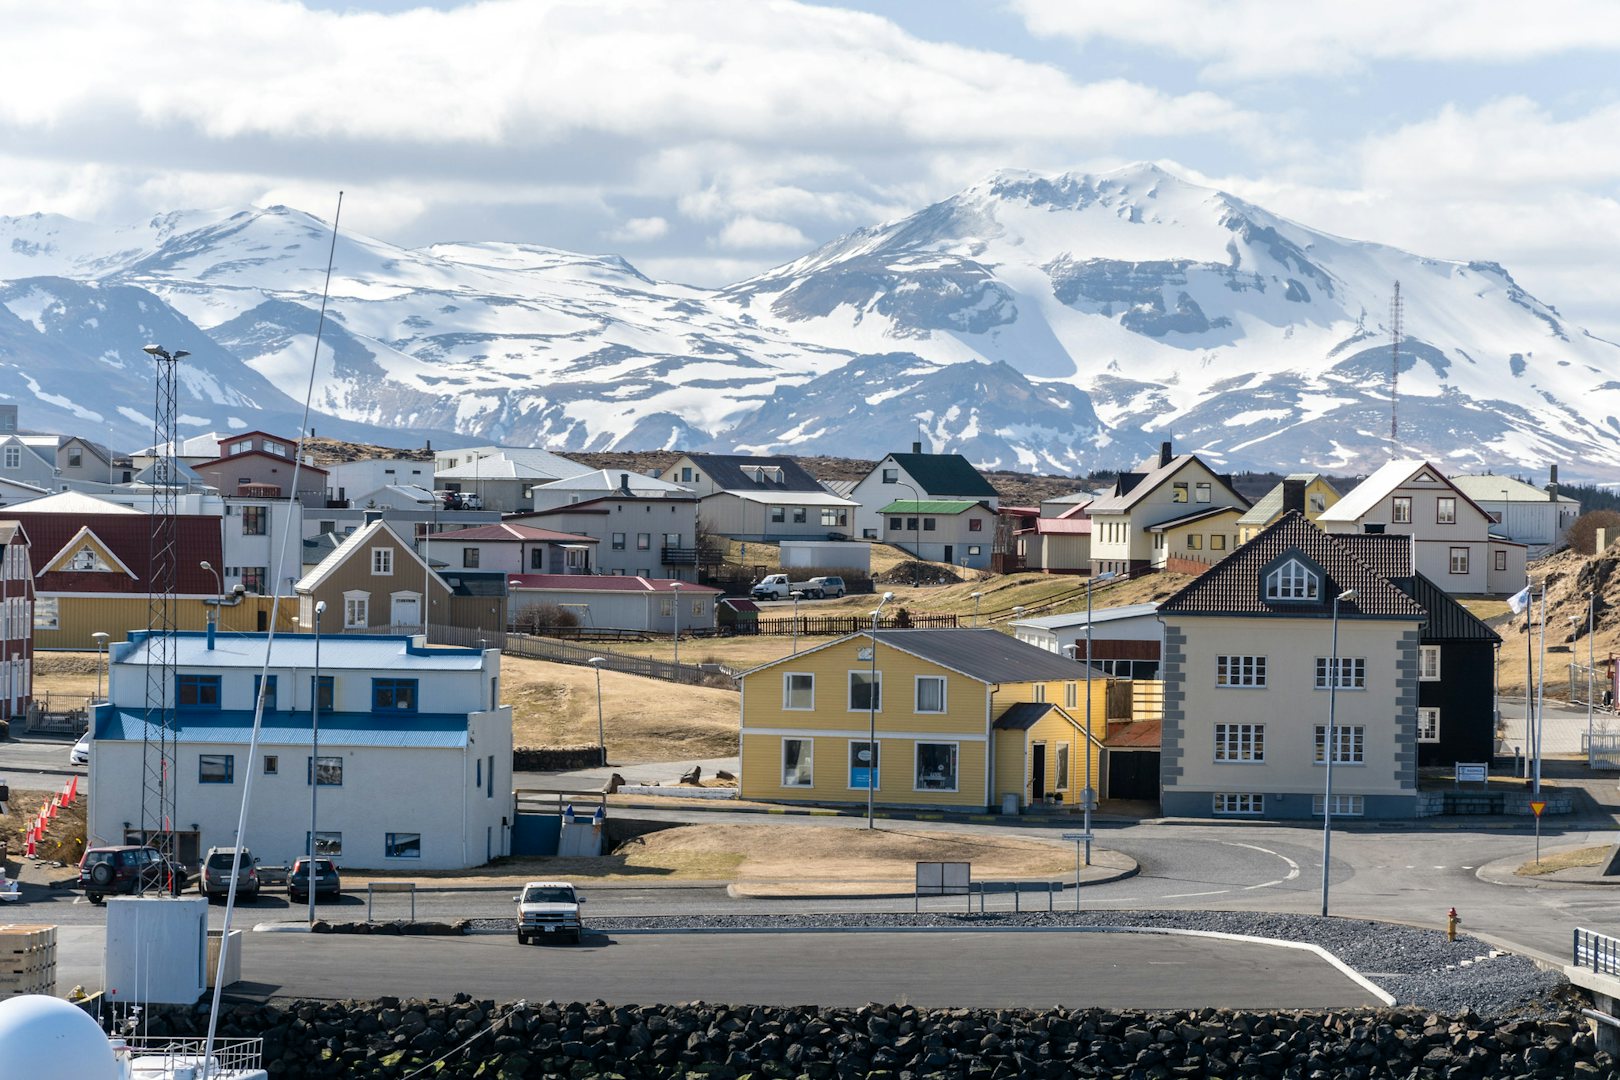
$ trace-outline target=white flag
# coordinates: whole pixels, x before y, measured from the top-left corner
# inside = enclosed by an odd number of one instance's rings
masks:
[[[1530,604],[1530,598],[1531,586],[1527,585],[1524,589],[1508,598],[1507,602],[1513,614],[1522,614]]]

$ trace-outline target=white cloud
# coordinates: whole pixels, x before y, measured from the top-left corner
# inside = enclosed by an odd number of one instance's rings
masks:
[[[715,240],[719,247],[732,250],[789,249],[801,252],[812,245],[811,240],[798,229],[788,224],[745,216],[729,222]]]
[[[1109,41],[1161,50],[1206,63],[1205,75],[1219,79],[1296,74],[1332,75],[1377,59],[1456,62],[1518,61],[1578,51],[1620,48],[1620,21],[1608,0],[1549,0],[1529,8],[1517,0],[1362,0],[1349,4],[1299,4],[1282,0],[1233,0],[1217,4],[1202,0],[1162,0],[1136,18],[1111,6],[1062,0],[1010,0],[1032,33],[1080,42]]]
[[[669,223],[665,218],[656,216],[630,218],[617,228],[605,234],[606,239],[619,243],[644,243],[660,239],[669,233]]]

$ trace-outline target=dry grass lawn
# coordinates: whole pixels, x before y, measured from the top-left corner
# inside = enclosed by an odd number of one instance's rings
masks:
[[[1613,845],[1600,845],[1542,855],[1539,864],[1532,859],[1519,867],[1515,872],[1518,876],[1541,876],[1567,869],[1597,866],[1607,861]]]
[[[739,696],[735,691],[675,684],[604,670],[601,675],[603,721],[610,761],[625,764],[733,756],[738,752]],[[595,669],[506,656],[502,661],[502,697],[514,709],[514,741],[517,746],[594,745],[598,737]]]
[[[39,651],[34,654],[34,695],[43,702],[47,695],[72,701],[71,707],[82,706],[83,700],[94,696],[98,683],[97,673],[101,662],[95,652],[55,652]]]

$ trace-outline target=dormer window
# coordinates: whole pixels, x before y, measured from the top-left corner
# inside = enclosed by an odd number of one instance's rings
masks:
[[[1320,595],[1319,577],[1299,560],[1291,559],[1269,573],[1266,578],[1265,597],[1269,600],[1317,600]]]

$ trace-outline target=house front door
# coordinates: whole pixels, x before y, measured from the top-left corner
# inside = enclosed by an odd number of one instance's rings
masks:
[[[954,545],[946,544],[943,550],[943,561],[948,564],[954,563]]]
[[[1031,748],[1031,804],[1039,804],[1045,802],[1046,790],[1046,743],[1034,743]]]
[[[397,596],[392,598],[391,611],[391,623],[396,626],[412,626],[420,623],[420,607],[419,598],[414,596]]]

